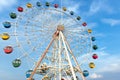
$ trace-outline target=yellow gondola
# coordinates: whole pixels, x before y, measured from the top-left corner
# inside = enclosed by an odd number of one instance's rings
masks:
[[[10,37],[8,33],[3,33],[1,36],[2,39],[4,40],[8,40]]]
[[[91,68],[95,68],[95,64],[92,62],[90,63],[89,64],[90,69]]]
[[[29,8],[32,8],[32,4],[31,3],[27,3],[27,5],[25,5]]]
[[[92,33],[92,30],[90,29],[88,29],[88,33]]]
[[[67,11],[67,8],[65,7],[63,7],[63,11]]]

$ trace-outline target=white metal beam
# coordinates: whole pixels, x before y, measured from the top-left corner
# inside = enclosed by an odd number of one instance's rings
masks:
[[[70,58],[67,48],[66,43],[65,45],[65,40],[62,32],[60,30],[59,35],[61,35],[62,41],[66,52],[65,53],[68,59],[68,62],[72,73],[73,77],[74,80],[77,80],[76,77],[72,64]]]

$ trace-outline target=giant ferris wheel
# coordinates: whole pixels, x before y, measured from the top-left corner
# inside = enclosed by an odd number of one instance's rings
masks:
[[[20,6],[18,7],[16,12],[11,12],[9,16],[13,20],[3,22],[3,26],[8,29],[11,28],[14,30],[9,34],[5,32],[0,35],[3,40],[8,40],[12,37],[15,37],[15,42],[11,42],[16,44],[14,45],[9,45],[4,48],[4,53],[8,54],[12,53],[18,47],[20,51],[17,53],[16,59],[14,59],[12,63],[13,67],[17,68],[21,66],[22,62],[22,61],[25,57],[29,67],[27,72],[26,70],[26,80],[86,80],[86,78],[89,74],[89,72],[84,65],[88,65],[90,69],[91,68],[95,68],[95,63],[90,61],[91,55],[93,59],[97,59],[98,58],[97,54],[93,54],[92,51],[97,49],[98,47],[94,43],[96,39],[95,38],[92,34],[92,30],[87,27],[87,23],[83,21],[82,21],[81,17],[77,15],[72,11],[68,10],[65,6],[63,6],[60,4],[55,4],[47,2],[44,3],[40,2],[36,2],[36,4],[27,3],[25,7]]]

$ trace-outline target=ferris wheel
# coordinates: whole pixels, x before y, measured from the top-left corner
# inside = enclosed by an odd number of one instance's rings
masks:
[[[90,69],[91,68],[95,68],[95,63],[90,61],[92,56],[93,59],[97,59],[98,55],[97,54],[93,54],[92,51],[97,49],[98,47],[94,43],[96,39],[95,38],[92,34],[92,30],[88,28],[87,27],[87,23],[83,21],[82,21],[81,17],[77,15],[72,11],[68,10],[66,7],[59,4],[55,4],[47,2],[45,3],[40,2],[36,2],[36,4],[27,3],[25,7],[20,6],[18,7],[16,12],[11,12],[10,15],[11,21],[7,21],[3,22],[3,26],[6,28],[13,28],[13,32],[9,33],[11,34],[6,33],[6,32],[0,35],[3,40],[8,40],[12,37],[15,37],[15,41],[11,42],[16,44],[13,45],[9,45],[4,48],[4,53],[8,54],[12,53],[16,48],[20,48],[19,49],[16,54],[17,54],[16,59],[14,59],[12,63],[13,67],[17,68],[21,66],[22,62],[22,61],[25,57],[28,67],[28,71],[26,71],[26,79],[29,80],[86,80],[86,78],[89,74],[89,72],[84,65],[88,65]]]

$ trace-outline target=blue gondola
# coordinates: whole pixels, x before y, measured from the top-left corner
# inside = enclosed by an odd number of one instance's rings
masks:
[[[71,13],[69,14],[74,15],[74,12],[72,11],[69,12]]]
[[[26,73],[26,78],[29,78],[30,76],[33,71],[34,70],[28,70]]]
[[[89,76],[89,72],[86,70],[83,71],[83,76],[85,77]]]
[[[91,37],[91,40],[94,41],[96,40],[95,37]]]
[[[39,7],[42,5],[40,4],[42,3],[38,2],[35,4]]]
[[[10,28],[11,27],[11,23],[9,22],[4,22],[3,25],[5,28]]]

